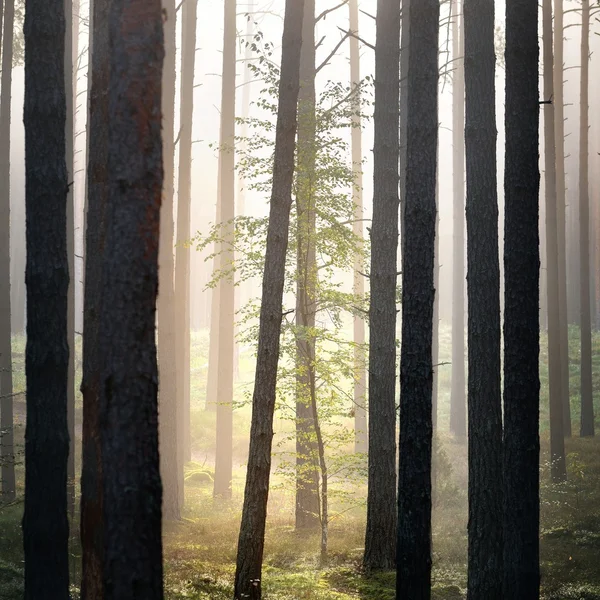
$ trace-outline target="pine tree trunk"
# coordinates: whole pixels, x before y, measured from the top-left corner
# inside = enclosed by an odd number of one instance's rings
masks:
[[[494,0],[464,0],[464,60],[466,103],[465,119],[467,259],[468,267],[468,410],[469,432],[468,442],[469,482],[468,558],[468,594],[470,598],[503,599],[502,584],[503,530],[501,352],[500,293],[496,141],[494,15]]]
[[[563,0],[554,0],[555,11],[554,30],[554,67],[553,71],[554,85],[554,95],[553,99],[555,130],[556,176],[557,212],[558,266],[560,347],[561,391],[561,398],[563,409],[563,428],[565,437],[571,437],[570,395],[569,386],[569,360],[567,306],[566,243],[566,212],[565,189],[564,130],[564,89],[563,82],[564,72],[563,37],[564,33],[563,20]]]
[[[27,403],[25,442],[25,496],[23,528],[25,571],[24,596],[26,600],[45,598],[68,600],[69,594],[67,493],[67,466],[69,450],[69,437],[67,423],[67,388],[69,353],[67,334],[67,311],[69,278],[67,252],[67,204],[68,184],[65,157],[65,134],[66,110],[64,60],[65,50],[65,23],[64,0],[27,0],[24,29],[25,41],[25,101],[24,105],[27,233],[26,239],[27,341],[25,356]]]
[[[365,284],[364,277],[361,273],[364,269],[362,252],[364,244],[364,230],[363,221],[364,217],[362,159],[362,124],[360,115],[361,105],[361,98],[358,91],[352,99],[353,112],[351,140],[354,188],[353,192],[354,206],[354,217],[353,232],[357,239],[359,245],[355,256],[353,272],[353,291],[357,300],[363,300],[365,293]],[[353,318],[353,340],[355,344],[354,355],[354,379],[353,398],[354,403],[355,453],[366,453],[368,444],[366,403],[367,391],[366,357],[364,348],[365,340],[365,321],[360,315],[355,314]],[[350,37],[350,52],[351,86],[356,90],[361,83],[360,70],[360,51],[359,42],[356,37]],[[358,0],[350,0],[349,5],[350,18],[349,23],[351,31],[358,35],[359,27],[359,19]]]
[[[89,105],[87,133],[88,160],[87,175],[85,258],[84,293],[83,377],[81,388],[83,400],[81,503],[80,531],[82,548],[82,575],[81,594],[82,600],[94,600],[104,597],[103,573],[104,551],[102,518],[104,491],[100,432],[101,356],[99,351],[100,319],[103,298],[102,277],[102,260],[105,244],[108,195],[108,130],[109,116],[108,93],[110,66],[108,31],[108,19],[111,0],[93,0],[90,13],[89,74]]]
[[[2,433],[0,437],[1,481],[2,500],[10,502],[15,499],[16,494],[13,422],[12,340],[11,312],[11,242],[10,219],[11,206],[10,189],[10,147],[11,105],[14,11],[14,0],[5,0],[3,28],[2,73],[1,79],[0,134],[1,141],[0,146],[0,271],[3,283],[0,290],[0,429]]]
[[[104,570],[104,599],[109,600],[132,599],[163,600],[161,521],[162,496],[158,442],[158,374],[155,330],[161,206],[163,187],[161,118],[162,67],[164,56],[161,0],[112,0],[109,16],[109,37],[110,59],[108,141],[108,196],[106,238],[102,269],[103,296],[99,326],[99,349],[102,366],[99,409],[103,482]]]
[[[556,182],[556,163],[554,109],[552,105],[544,104],[544,144],[546,221],[547,281],[548,315],[548,363],[549,385],[551,475],[553,482],[565,481],[566,471],[563,422],[562,381],[559,300],[558,255],[557,205]],[[552,0],[543,0],[544,100],[549,100],[553,93],[553,51],[552,28]]]
[[[450,407],[450,431],[458,437],[466,437],[465,356],[465,299],[464,295],[465,281],[465,162],[464,131],[465,111],[464,52],[462,3],[458,0],[454,0],[452,21],[453,53],[454,62],[452,111],[453,169],[453,256],[452,295],[452,370]]]
[[[589,148],[589,104],[588,96],[589,82],[589,29],[590,11],[589,0],[582,0],[581,65],[580,106],[580,139],[579,180],[580,208],[579,212],[580,226],[580,299],[581,315],[580,319],[581,333],[581,420],[580,433],[582,437],[594,435],[594,416],[592,374],[591,308],[590,303],[590,245],[588,160]]]
[[[434,264],[438,119],[438,43],[440,6],[438,0],[422,0],[410,4],[410,21],[408,67],[408,111],[405,216],[405,240],[403,252],[402,287],[402,339],[400,377],[400,453],[398,519],[397,596],[414,600],[428,600],[431,596],[431,504],[432,418],[432,340],[434,295]]]
[[[287,255],[296,137],[296,119],[298,98],[304,0],[287,0],[285,12],[275,149],[273,169],[273,187],[271,197],[261,305],[258,347],[254,390],[249,454],[242,517],[238,545],[234,593],[234,600],[260,600],[262,589],[262,564],[269,485],[277,375],[279,355],[286,253]]]
[[[364,559],[363,564],[367,571],[395,568],[397,524],[396,483],[396,314],[398,227],[399,198],[398,191],[399,145],[399,94],[398,65],[400,58],[400,2],[380,0],[377,5],[375,82],[373,215],[371,229],[370,305],[369,310],[369,436],[367,518]]]
[[[538,598],[540,581],[539,560],[539,244],[539,164],[539,90],[538,5],[528,0],[506,0],[506,49],[505,54],[506,76],[505,118],[506,142],[504,187],[505,197],[504,263],[505,267],[504,357],[504,577],[503,597],[513,599]]]
[[[320,520],[318,477],[318,451],[315,436],[315,425],[311,402],[310,382],[315,376],[315,338],[312,332],[315,326],[317,271],[315,243],[316,238],[315,183],[316,153],[315,32],[315,0],[306,0],[304,9],[303,40],[300,69],[300,89],[298,103],[298,165],[296,202],[297,206],[297,277],[296,300],[296,325],[298,329],[296,343],[296,500],[295,523],[297,530],[318,529]]]
[[[176,316],[174,285],[174,223],[173,216],[174,194],[174,130],[176,55],[176,13],[174,0],[163,0],[164,39],[165,51],[162,88],[164,184],[161,213],[159,265],[158,328],[159,401],[160,407],[159,416],[161,476],[163,487],[163,519],[177,521],[180,517],[181,495],[183,491],[183,469],[179,454],[178,426],[182,409],[177,385]]]
[[[75,501],[75,350],[75,245],[74,176],[74,68],[76,55],[74,51],[73,26],[73,0],[64,0],[66,29],[65,36],[65,58],[66,126],[65,132],[66,144],[66,160],[68,183],[67,208],[67,251],[69,274],[68,305],[67,320],[67,338],[69,346],[69,357],[67,391],[67,406],[68,428],[70,441],[69,450],[67,478],[68,484],[68,508],[71,519],[74,515]]]
[[[235,121],[236,45],[236,0],[225,0],[224,33],[220,148],[221,172],[220,221],[222,225],[222,235],[223,241],[220,246],[220,264],[222,269],[229,270],[234,261],[233,242],[233,220],[235,216]],[[233,389],[235,303],[233,274],[219,280],[218,341],[217,411],[216,452],[214,491],[215,497],[231,498],[232,468]]]
[[[192,132],[194,101],[194,80],[196,45],[197,11],[197,0],[187,0],[182,7],[182,34],[181,109],[179,151],[177,234],[175,294],[177,307],[177,315],[178,389],[182,403],[182,411],[180,429],[177,435],[182,453],[181,460],[186,462],[191,460],[190,417],[190,257],[191,248],[184,246],[191,236],[190,222],[191,204]]]

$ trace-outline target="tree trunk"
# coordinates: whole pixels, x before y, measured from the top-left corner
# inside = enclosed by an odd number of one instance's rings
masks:
[[[581,418],[580,433],[582,437],[594,435],[594,416],[592,374],[591,310],[590,283],[590,245],[588,159],[589,147],[588,91],[589,87],[589,27],[590,11],[589,0],[582,0],[581,65],[580,104],[580,146],[579,169],[579,187],[580,203],[579,207],[580,233],[580,299],[581,315],[580,319],[581,333]]]
[[[177,384],[176,313],[174,286],[174,224],[173,215],[174,193],[174,126],[176,59],[176,13],[174,0],[163,0],[165,54],[162,88],[164,186],[161,213],[159,264],[158,329],[159,403],[160,407],[159,416],[161,476],[163,487],[163,519],[168,520],[180,519],[181,496],[183,492],[183,466],[180,461],[178,431],[182,408]]]
[[[178,389],[182,402],[181,428],[177,435],[182,452],[182,461],[191,461],[190,411],[190,249],[184,245],[191,237],[190,221],[191,201],[192,132],[194,101],[194,80],[196,45],[197,11],[197,0],[187,0],[182,7],[181,109],[179,151],[177,234],[175,294],[177,307],[177,315]]]
[[[363,261],[364,231],[363,223],[364,215],[363,195],[362,146],[361,98],[358,91],[352,99],[353,113],[351,139],[352,156],[354,187],[353,191],[354,209],[354,217],[353,232],[359,243],[355,256],[353,274],[353,291],[356,298],[362,300],[365,294],[365,286],[364,277],[361,273],[364,269]],[[354,378],[353,399],[354,403],[355,453],[366,453],[368,443],[366,401],[367,396],[366,383],[365,329],[364,319],[356,313],[353,318],[354,364]],[[361,83],[360,70],[360,51],[359,42],[356,37],[350,37],[350,55],[351,87],[358,90]],[[358,35],[359,29],[359,19],[358,0],[349,0],[350,31]]]
[[[439,160],[439,132],[438,134],[438,144],[436,152],[436,162],[437,166],[436,177],[436,215],[434,261],[434,289],[435,293],[433,319],[432,350],[433,381],[432,384],[432,424],[434,431],[437,427],[438,397],[439,389],[439,331],[440,315],[439,311],[440,303],[440,259],[439,255],[440,247],[439,231],[440,219],[439,209],[440,201]],[[435,465],[432,464],[432,486],[435,487],[435,482],[436,476],[435,469]]]
[[[565,438],[571,436],[570,396],[569,385],[569,356],[567,310],[566,242],[566,222],[564,136],[564,130],[563,43],[564,28],[563,23],[563,0],[554,0],[555,11],[554,30],[554,66],[553,70],[554,86],[554,96],[553,100],[555,128],[556,174],[557,213],[558,265],[559,305],[561,392],[563,411],[563,426]]]
[[[523,0],[506,0],[506,93],[505,126],[506,130],[504,262],[505,266],[504,363],[504,576],[503,598],[538,598],[540,581],[539,562],[539,251],[539,164],[539,91],[538,4]]]
[[[262,564],[271,461],[272,440],[280,341],[285,265],[288,244],[296,133],[296,119],[298,98],[304,0],[287,0],[285,12],[273,174],[273,186],[271,198],[262,294],[248,464],[242,516],[238,545],[234,594],[234,600],[260,600],[262,587]]]
[[[410,23],[410,0],[401,0],[401,37],[400,41],[401,45],[400,56],[400,114],[399,137],[399,188],[400,210],[400,222],[401,266],[404,265],[405,218],[407,142],[408,112],[408,67]]]
[[[558,234],[557,225],[556,162],[554,108],[551,104],[544,104],[544,141],[546,228],[548,323],[548,363],[549,387],[551,478],[557,483],[566,479],[565,449],[564,445],[562,388],[561,351],[559,301]],[[552,13],[552,0],[543,0],[544,100],[549,100],[553,93],[554,85],[553,66]]]
[[[223,241],[220,247],[220,264],[222,269],[229,270],[234,261],[233,242],[233,220],[235,216],[235,124],[236,0],[225,0],[221,124],[220,156],[221,162],[221,208],[220,221],[223,227],[222,234]],[[231,498],[232,468],[233,389],[233,370],[235,306],[233,274],[229,274],[219,281],[219,334],[217,392],[217,413],[216,456],[214,490],[214,497]]]
[[[2,63],[0,121],[0,209],[0,271],[3,283],[0,290],[0,428],[2,432],[0,436],[1,482],[2,499],[9,502],[15,499],[16,494],[13,419],[12,343],[11,308],[11,261],[10,242],[11,238],[10,223],[10,147],[11,105],[14,11],[14,0],[6,0],[4,9]]]
[[[23,522],[23,534],[25,569],[25,600],[48,598],[67,600],[69,595],[67,493],[67,466],[69,450],[69,437],[67,423],[67,388],[69,353],[67,334],[67,311],[69,278],[67,252],[67,204],[68,184],[65,157],[65,135],[66,111],[64,60],[65,50],[65,23],[64,0],[27,0],[24,29],[25,41],[25,101],[24,105],[27,233],[26,239],[27,341],[25,356],[27,403],[25,442],[25,498]],[[10,19],[7,9],[6,22]]]
[[[399,146],[399,94],[398,65],[400,58],[400,3],[381,0],[377,3],[374,135],[374,190],[371,235],[370,302],[369,313],[369,439],[367,517],[365,548],[363,563],[367,571],[394,568],[396,553],[396,422],[396,306],[399,196],[398,190]]]
[[[65,131],[66,145],[66,162],[68,182],[67,209],[67,251],[69,274],[68,305],[67,320],[67,338],[69,346],[69,357],[67,391],[67,407],[68,429],[70,441],[67,476],[68,506],[69,514],[73,519],[75,504],[75,284],[76,280],[75,271],[75,246],[74,173],[74,70],[76,56],[74,52],[73,25],[73,0],[64,0],[66,29],[65,34],[65,57],[66,127]]]
[[[429,600],[431,595],[431,481],[432,439],[432,327],[434,296],[434,257],[436,210],[436,185],[438,121],[438,43],[440,6],[438,0],[423,0],[410,3],[410,21],[408,67],[408,113],[406,177],[404,261],[402,272],[402,339],[400,377],[400,454],[398,519],[397,596],[414,600]]]
[[[162,67],[164,55],[161,0],[112,0],[109,17],[110,62],[108,140],[108,195],[106,239],[102,270],[103,297],[99,327],[99,349],[102,366],[99,419],[101,430],[102,456],[104,540],[104,599],[109,600],[132,599],[163,600],[161,521],[162,496],[158,439],[158,376],[155,334],[161,197],[163,193],[161,114]]]
[[[296,202],[297,206],[297,242],[296,339],[296,499],[295,522],[297,530],[318,529],[320,518],[318,480],[318,453],[313,412],[311,408],[311,393],[310,382],[315,376],[315,340],[313,332],[315,325],[317,270],[315,245],[316,239],[315,182],[316,153],[315,32],[315,0],[305,0],[303,35],[300,70],[300,88],[298,104],[298,166]]]
[[[465,437],[467,433],[466,416],[465,379],[465,302],[464,294],[465,282],[465,182],[465,161],[464,132],[465,110],[464,52],[462,3],[458,0],[454,0],[452,28],[454,65],[452,106],[453,174],[453,251],[452,300],[452,368],[450,408],[450,431],[458,437]]]
[[[101,357],[99,350],[100,322],[103,295],[102,280],[102,258],[105,246],[108,193],[108,133],[109,113],[108,92],[110,68],[108,29],[108,19],[111,0],[93,0],[90,16],[90,32],[89,57],[91,86],[89,96],[88,130],[87,198],[85,252],[84,300],[83,373],[81,388],[83,400],[81,503],[81,515],[82,573],[81,594],[82,600],[94,600],[104,597],[103,575],[104,551],[102,518],[104,490],[100,433]]]
[[[464,0],[464,33],[465,45],[464,60],[466,103],[465,138],[467,187],[466,204],[468,283],[468,410],[469,432],[468,443],[469,485],[468,558],[468,594],[470,598],[485,598],[489,600],[502,600],[503,507],[502,498],[502,432],[500,278],[498,242],[498,218],[496,141],[494,15],[494,1]]]

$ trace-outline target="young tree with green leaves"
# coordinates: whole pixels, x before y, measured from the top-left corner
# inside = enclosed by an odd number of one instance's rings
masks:
[[[304,0],[287,0],[284,21],[275,146],[272,167],[273,176],[261,302],[258,346],[254,390],[249,453],[244,500],[237,553],[234,593],[234,600],[260,600],[262,596],[262,566],[270,474],[274,416],[283,306],[283,299],[294,173],[294,158],[296,146],[297,106],[300,84],[300,62]]]

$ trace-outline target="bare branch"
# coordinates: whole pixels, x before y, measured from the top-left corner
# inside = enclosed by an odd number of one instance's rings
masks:
[[[315,20],[315,24],[319,22],[320,20],[325,19],[327,15],[344,6],[347,4],[349,0],[342,0],[342,2],[341,2],[335,6],[329,9],[324,10],[321,14],[317,16]]]

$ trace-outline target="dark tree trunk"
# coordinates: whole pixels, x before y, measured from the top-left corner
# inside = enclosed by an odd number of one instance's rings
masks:
[[[506,145],[504,186],[505,190],[505,232],[504,262],[505,268],[504,358],[504,586],[503,598],[526,600],[539,597],[540,572],[539,567],[539,255],[538,213],[539,187],[538,153],[539,139],[538,4],[527,0],[506,0],[506,104],[505,115]]]
[[[408,116],[408,69],[410,22],[410,0],[401,0],[401,28],[400,73],[400,106],[399,145],[399,178],[400,222],[401,266],[404,262],[406,183],[407,138]]]
[[[235,216],[235,107],[236,57],[236,0],[225,0],[221,112],[220,148],[219,154],[221,163],[220,178],[220,222],[222,226],[222,242],[219,249],[220,267],[228,272],[234,261],[233,242],[233,220]],[[223,277],[219,282],[218,341],[217,407],[216,456],[214,490],[215,497],[230,498],[232,493],[233,379],[234,355],[235,298],[233,274]]]
[[[6,0],[4,10],[4,32],[3,36],[0,119],[0,269],[3,283],[0,290],[0,429],[2,433],[0,437],[1,477],[1,493],[0,498],[4,501],[13,501],[16,495],[13,423],[13,390],[12,371],[11,278],[10,183],[10,141],[13,44],[14,14],[14,0]]]
[[[376,44],[374,136],[374,191],[371,233],[370,304],[369,313],[369,436],[367,522],[363,564],[367,570],[393,569],[395,564],[397,511],[396,498],[396,348],[396,302],[399,194],[398,186],[399,150],[399,91],[398,68],[400,57],[400,1],[379,0],[377,7]]]
[[[68,489],[68,508],[71,519],[74,515],[75,501],[75,279],[75,246],[74,179],[74,71],[75,58],[73,51],[73,0],[65,0],[65,64],[66,124],[65,134],[66,144],[66,162],[68,182],[67,209],[67,251],[69,275],[67,324],[67,339],[69,347],[69,357],[67,391],[67,407],[68,429],[70,441],[67,473]]]
[[[177,233],[178,243],[176,251],[175,291],[177,307],[177,343],[179,375],[178,388],[182,400],[181,431],[180,443],[183,461],[191,461],[190,419],[190,249],[183,244],[190,238],[192,143],[192,132],[194,101],[194,77],[196,48],[197,0],[187,0],[182,7],[182,35],[181,122],[179,154]]]
[[[572,430],[570,408],[570,390],[567,303],[566,246],[566,220],[564,138],[564,87],[563,83],[564,73],[564,46],[563,42],[564,30],[563,0],[555,0],[554,43],[554,95],[553,99],[555,130],[557,217],[558,261],[559,308],[560,348],[561,390],[563,413],[563,429],[565,437],[571,437]]]
[[[548,364],[549,386],[551,478],[555,482],[565,481],[566,477],[566,470],[563,419],[561,352],[559,300],[559,281],[556,178],[556,161],[554,107],[550,104],[544,104],[544,157],[545,167],[546,241],[548,328]],[[552,0],[543,0],[543,25],[544,99],[549,100],[553,93],[553,50],[552,27]]]
[[[400,451],[398,521],[397,596],[413,600],[429,600],[431,592],[431,470],[432,448],[432,326],[434,299],[434,258],[436,207],[436,185],[438,122],[438,42],[440,6],[438,0],[423,0],[410,3],[409,15],[410,21],[408,67],[408,110],[405,213],[405,240],[403,252],[402,287],[402,338],[400,380]]]
[[[25,441],[25,500],[23,522],[25,570],[25,600],[38,600],[42,598],[67,599],[69,595],[67,493],[67,465],[69,450],[69,437],[67,425],[67,386],[69,355],[67,335],[67,312],[69,279],[66,229],[68,184],[65,157],[66,108],[64,66],[65,36],[64,0],[26,0],[25,27],[25,98],[24,107],[26,179],[26,234],[27,340],[25,355],[27,406]]]
[[[468,427],[469,495],[468,548],[468,594],[470,598],[485,598],[489,600],[502,600],[502,557],[503,549],[502,518],[502,434],[500,288],[498,240],[498,221],[496,141],[494,17],[494,0],[464,0],[464,31],[465,47],[464,60],[466,103],[465,135],[467,188],[466,203],[468,282]]]
[[[465,386],[465,258],[465,151],[464,143],[465,101],[464,58],[464,35],[462,5],[458,0],[454,0],[453,5],[452,25],[454,69],[452,89],[452,96],[453,190],[453,251],[452,300],[452,370],[450,408],[450,431],[458,437],[464,438],[467,432]]]
[[[300,71],[300,89],[298,103],[298,151],[296,204],[297,208],[297,276],[296,299],[296,325],[298,329],[296,341],[296,381],[297,387],[296,410],[296,505],[295,522],[297,530],[318,529],[320,516],[318,461],[314,414],[312,409],[312,389],[311,382],[315,376],[315,338],[313,332],[315,326],[317,274],[316,253],[316,222],[315,191],[316,148],[315,35],[315,0],[305,0]]]
[[[354,217],[353,232],[358,241],[360,251],[356,252],[353,271],[353,290],[357,299],[362,300],[365,294],[365,281],[362,272],[364,270],[362,250],[364,245],[364,226],[363,179],[362,122],[360,113],[361,101],[360,95],[356,93],[353,99],[353,118],[351,136],[352,158],[354,181]],[[365,321],[361,315],[353,315],[353,340],[356,345],[354,351],[354,374],[355,378],[353,393],[354,407],[355,453],[366,453],[368,441],[367,428],[367,411],[366,406],[367,386],[366,359],[364,346],[365,340]],[[361,84],[360,71],[360,50],[358,37],[350,37],[350,55],[351,85],[355,88]],[[349,23],[351,31],[358,35],[359,14],[358,0],[350,0],[349,5],[350,18]]]
[[[82,578],[81,591],[82,600],[94,600],[104,597],[103,578],[104,545],[102,524],[104,487],[103,483],[99,412],[101,369],[99,346],[100,325],[99,321],[103,297],[102,278],[102,258],[104,251],[106,231],[106,213],[108,198],[108,125],[109,119],[108,93],[110,66],[108,41],[108,17],[111,0],[93,0],[90,24],[89,60],[91,65],[88,122],[87,206],[85,218],[87,224],[85,242],[83,366],[83,376],[81,388],[83,399],[81,505]]]
[[[262,295],[249,453],[243,510],[238,544],[234,596],[235,600],[260,600],[262,585],[262,564],[271,461],[273,426],[280,341],[285,264],[288,244],[296,133],[304,0],[287,0],[285,12],[275,149],[273,171],[273,186],[271,199]]]
[[[161,197],[163,190],[161,119],[161,88],[164,53],[162,20],[163,14],[160,0],[112,0],[109,16],[109,45],[110,53],[108,143],[108,198],[105,245],[102,269],[103,296],[99,324],[99,349],[102,368],[99,409],[103,490],[104,562],[104,599],[109,600],[133,599],[163,600],[161,521],[161,487],[158,445],[158,375],[155,331]]]
[[[580,232],[580,300],[581,315],[580,319],[581,331],[581,417],[580,432],[582,436],[594,436],[594,416],[592,374],[591,308],[590,281],[590,242],[588,162],[589,146],[588,107],[589,69],[589,27],[590,11],[589,0],[582,0],[581,65],[580,102],[580,146],[579,169],[579,190],[580,204],[579,208]]]

